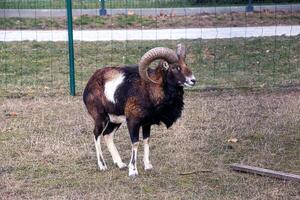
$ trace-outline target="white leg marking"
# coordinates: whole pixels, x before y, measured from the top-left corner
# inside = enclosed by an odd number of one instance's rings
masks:
[[[124,163],[122,161],[118,151],[113,141],[114,137],[115,129],[113,132],[104,136],[106,144],[110,153],[111,153],[112,158],[114,163],[118,165],[117,166],[121,169],[126,167],[128,166]]]
[[[121,124],[126,122],[126,118],[125,115],[119,115],[119,116],[111,114],[108,114],[111,122],[113,122],[111,123]]]
[[[144,144],[144,159],[143,157],[144,165],[144,169],[147,170],[151,170],[153,167],[151,163],[150,162],[149,155],[150,157],[149,142],[149,138],[147,138],[143,140]]]
[[[113,103],[115,103],[115,99],[114,96],[115,92],[120,84],[122,83],[125,77],[124,76],[121,72],[120,75],[115,77],[115,78],[105,83],[104,93],[107,99],[108,100],[112,102]]]
[[[137,142],[133,144],[132,147],[132,153],[130,161],[128,168],[129,168],[129,176],[133,176],[133,177],[138,175],[137,164],[137,152],[139,143]]]
[[[102,153],[101,144],[101,136],[107,127],[109,122],[107,122],[104,128],[101,133],[98,137],[96,141],[95,136],[94,139],[96,149],[96,153],[98,165],[100,170],[102,171],[107,169],[107,167]]]
[[[98,164],[100,170],[102,171],[107,169],[107,167],[104,160],[101,148],[101,143],[100,141],[101,135],[99,135],[96,141],[95,137],[94,139],[96,150],[96,152]]]

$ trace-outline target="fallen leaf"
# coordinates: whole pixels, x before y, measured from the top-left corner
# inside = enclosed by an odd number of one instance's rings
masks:
[[[231,138],[226,141],[230,143],[234,143],[238,142],[238,139],[237,138]]]
[[[192,171],[186,172],[182,172],[177,175],[189,175],[199,173],[210,173],[213,171],[208,169],[204,169],[202,170]]]
[[[4,114],[6,115],[4,116],[12,117],[16,117],[18,114],[15,112],[8,112]]]
[[[131,16],[131,15],[135,15],[134,11],[128,11],[128,15]]]

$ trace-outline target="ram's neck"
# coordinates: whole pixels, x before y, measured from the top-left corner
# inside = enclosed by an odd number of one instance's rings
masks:
[[[182,98],[183,98],[183,92],[184,94],[183,87],[179,86],[175,86],[170,84],[164,84],[164,90],[163,88],[164,94],[165,96],[164,101],[172,101],[173,99]]]
[[[164,81],[163,80],[164,76],[164,72],[162,71],[161,67],[157,67],[154,69],[150,69],[148,70],[148,74],[151,80],[155,81],[156,83],[156,85],[162,85]]]
[[[164,92],[163,85],[164,83],[163,78],[163,74],[162,70],[158,67],[155,69],[150,69],[148,72],[150,79],[158,83],[147,82],[146,85],[147,85],[146,87],[149,93],[149,97],[151,102],[155,105],[157,105],[161,103],[163,101],[164,97]]]

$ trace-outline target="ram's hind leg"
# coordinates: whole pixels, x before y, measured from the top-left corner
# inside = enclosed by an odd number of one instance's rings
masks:
[[[103,122],[99,120],[96,123],[94,130],[94,136],[95,134],[94,140],[96,149],[96,153],[98,165],[100,170],[102,171],[107,169],[107,166],[104,159],[101,147],[101,136],[104,130],[107,128],[108,122]]]
[[[124,163],[123,163],[118,151],[115,145],[113,140],[114,138],[114,133],[117,131],[121,124],[117,124],[109,122],[108,126],[107,127],[104,131],[103,133],[106,144],[109,151],[112,157],[114,164],[115,164],[121,169],[123,169],[127,167],[128,166]]]

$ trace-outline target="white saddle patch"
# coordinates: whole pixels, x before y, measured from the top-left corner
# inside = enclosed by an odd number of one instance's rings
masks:
[[[118,124],[125,123],[126,122],[126,118],[125,115],[121,115],[119,116],[111,114],[108,114],[111,122],[114,123]]]
[[[111,80],[107,81],[105,84],[104,93],[107,99],[108,100],[113,103],[116,103],[115,100],[114,96],[115,92],[120,84],[123,82],[124,78],[125,78],[123,74],[121,74],[117,76]]]

